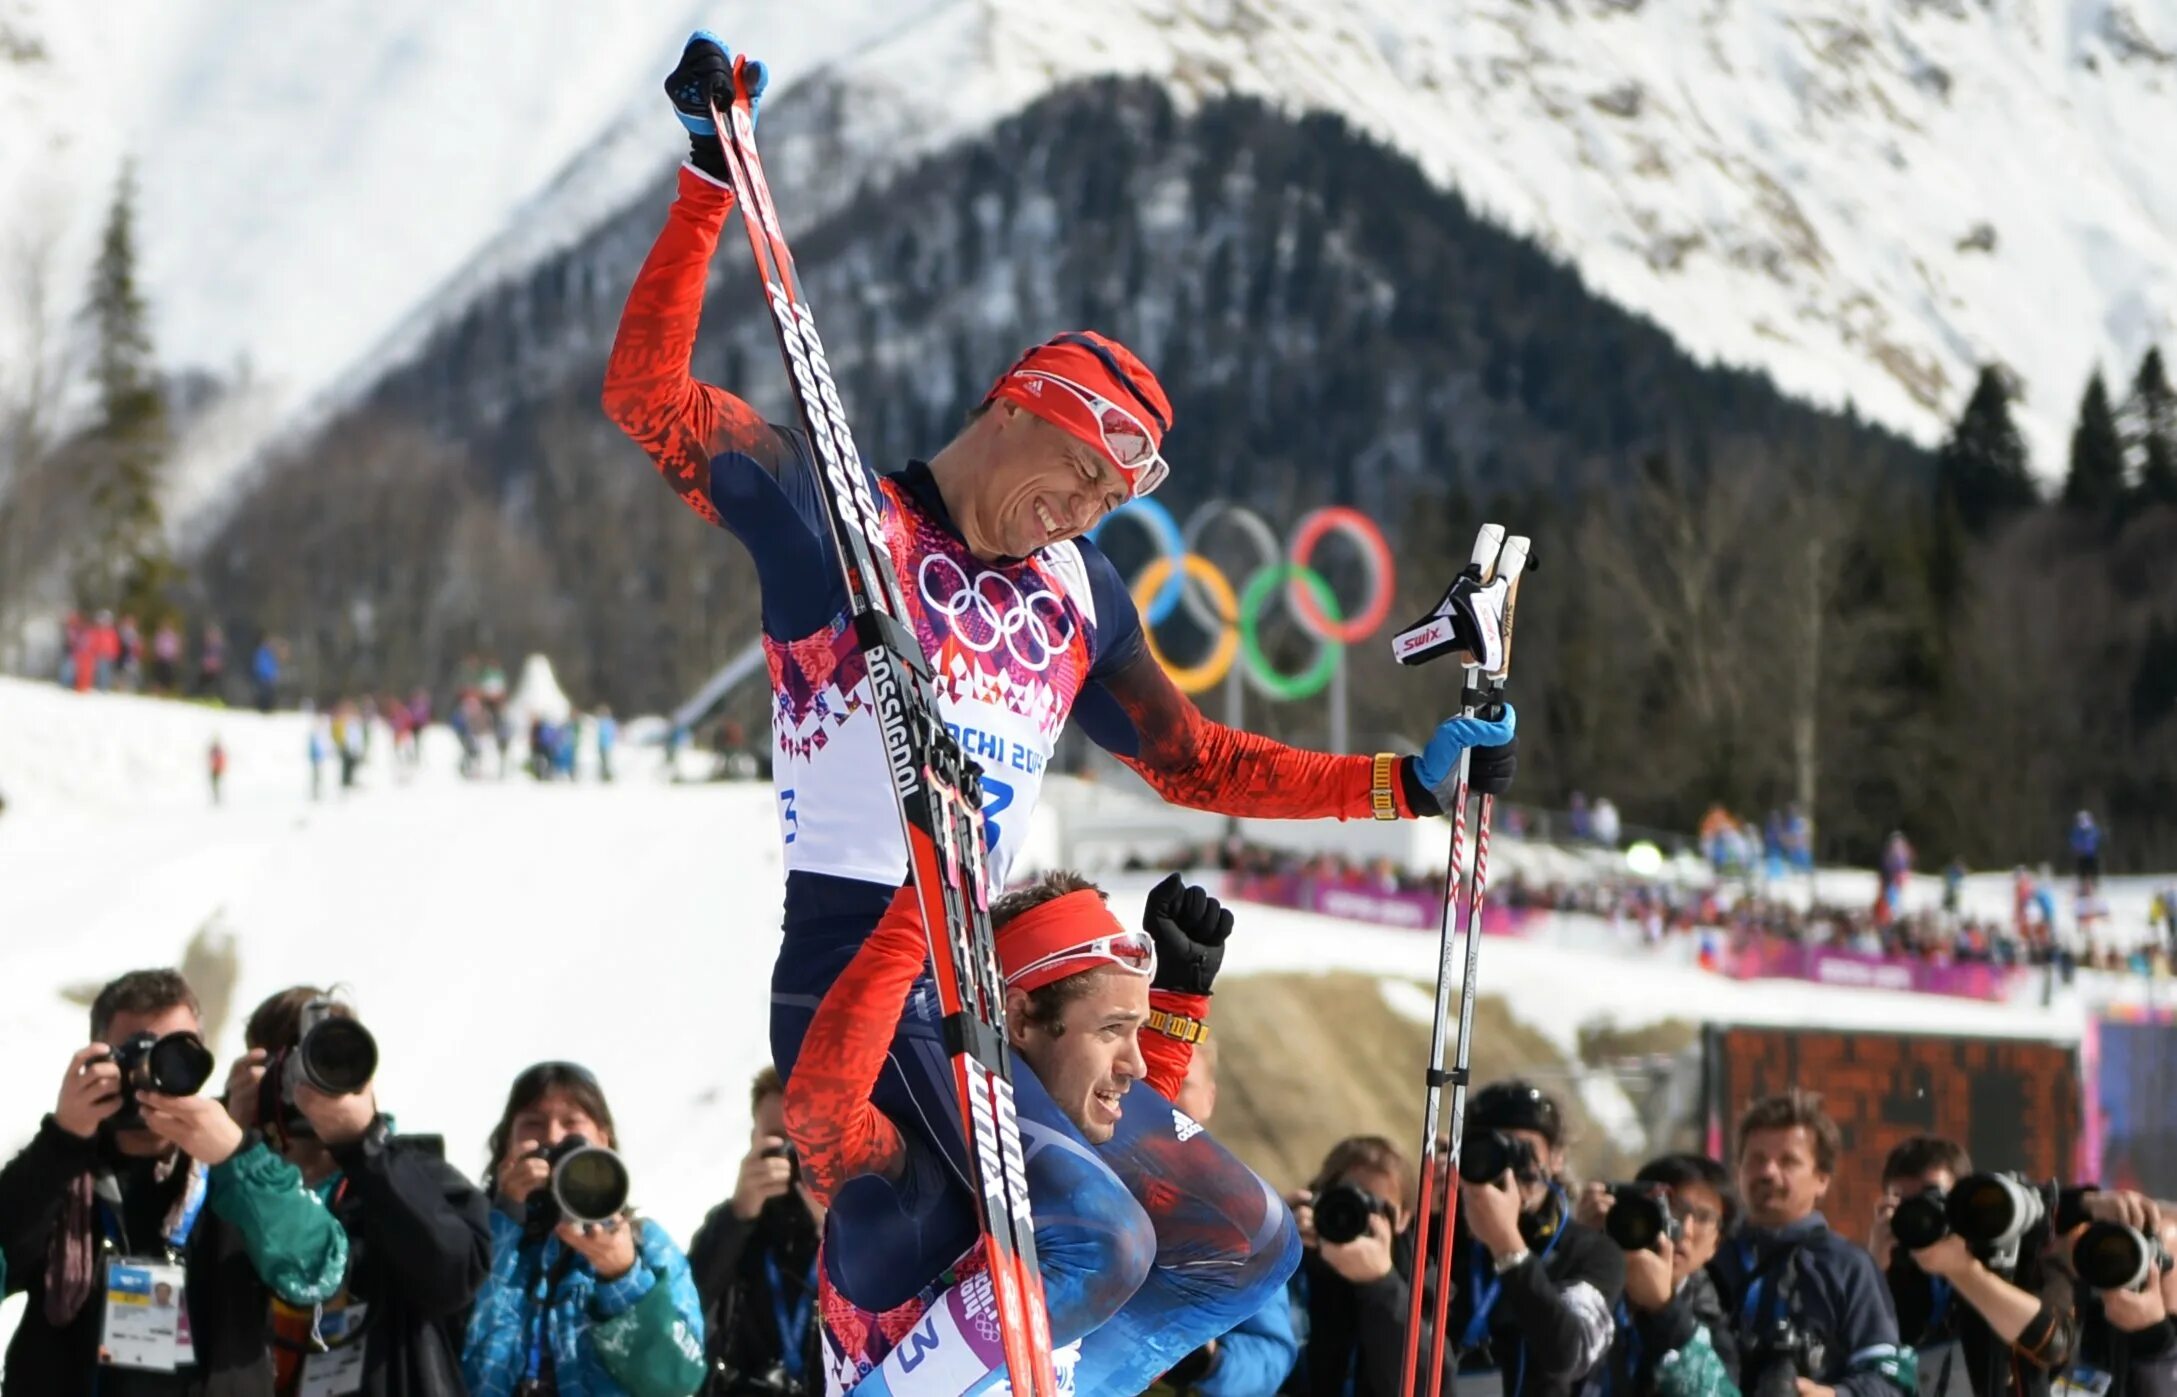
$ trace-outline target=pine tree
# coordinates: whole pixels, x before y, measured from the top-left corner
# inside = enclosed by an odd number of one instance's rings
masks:
[[[136,191],[132,166],[123,166],[93,269],[86,312],[94,344],[93,376],[100,414],[87,442],[92,505],[96,515],[96,554],[81,572],[92,603],[134,614],[146,622],[165,613],[176,571],[167,550],[159,501],[159,478],[169,447],[165,405],[158,383],[145,301],[137,282],[134,220]]]
[[[2004,516],[2031,507],[2039,501],[2028,466],[2025,444],[2010,414],[2010,390],[2001,371],[1993,365],[1984,367],[1966,407],[1939,452],[1937,466],[1939,511],[1945,502],[1968,531],[1979,536]]]
[[[2124,445],[2135,475],[2135,497],[2142,503],[2177,504],[2177,391],[2170,385],[2159,348],[2151,346],[2140,363],[2124,410]]]
[[[2092,375],[2083,397],[2071,442],[2069,467],[2061,498],[2066,508],[2095,513],[2110,513],[2121,500],[2125,485],[2124,454],[2114,412],[2104,380],[2098,368]]]

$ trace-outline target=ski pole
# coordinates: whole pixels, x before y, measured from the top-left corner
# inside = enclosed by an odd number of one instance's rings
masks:
[[[1444,1077],[1442,1070],[1448,1019],[1453,940],[1461,865],[1463,860],[1470,754],[1463,750],[1458,760],[1454,799],[1449,813],[1453,819],[1440,930],[1440,952],[1426,1088],[1414,1260],[1400,1388],[1403,1397],[1413,1394],[1424,1308],[1424,1278],[1429,1267],[1429,1224],[1434,1204],[1438,1121]],[[1475,582],[1485,584],[1491,579],[1505,534],[1501,525],[1485,524],[1479,531],[1466,572]],[[1461,715],[1470,717],[1474,709],[1465,701],[1472,692],[1472,666],[1468,666],[1462,688]],[[1405,654],[1416,648],[1408,638],[1426,627],[1410,628],[1394,643],[1395,653]]]
[[[1470,1072],[1471,1039],[1478,978],[1478,958],[1488,877],[1488,861],[1494,794],[1482,793],[1477,812],[1474,863],[1469,885],[1464,965],[1461,982],[1460,1019],[1452,1081],[1451,1140],[1441,1229],[1437,1250],[1437,1283],[1429,1361],[1429,1397],[1440,1397],[1450,1291],[1447,1283],[1458,1205],[1458,1167],[1463,1147],[1463,1123]],[[1514,614],[1521,575],[1526,567],[1531,546],[1524,536],[1508,538],[1497,562],[1496,578],[1505,584],[1502,667],[1486,677],[1481,693],[1471,696],[1482,701],[1484,716],[1502,716],[1504,687],[1509,675]]]

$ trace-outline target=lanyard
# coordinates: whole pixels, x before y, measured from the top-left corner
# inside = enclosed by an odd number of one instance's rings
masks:
[[[816,1263],[813,1258],[797,1306],[790,1313],[782,1297],[783,1281],[772,1253],[764,1252],[763,1262],[769,1286],[772,1309],[781,1345],[781,1362],[790,1377],[798,1382],[805,1372],[805,1342],[809,1327],[817,1283]]]
[[[1928,1329],[1930,1333],[1939,1332],[1948,1315],[1951,1307],[1954,1291],[1950,1282],[1941,1277],[1930,1277],[1932,1300]]]
[[[208,1194],[208,1168],[192,1160],[182,1194],[175,1209],[169,1213],[170,1225],[163,1234],[170,1260],[179,1260],[199,1218]],[[124,1252],[131,1250],[117,1207],[102,1197],[98,1203],[98,1214],[107,1239]]]
[[[1471,1242],[1470,1272],[1472,1293],[1475,1297],[1472,1314],[1462,1337],[1462,1349],[1480,1348],[1487,1337],[1489,1318],[1501,1294],[1504,1279],[1495,1272],[1488,1250],[1478,1242]],[[1546,1262],[1566,1230],[1562,1216],[1564,1199],[1562,1194],[1553,1183],[1550,1189],[1560,1205],[1560,1221],[1543,1248],[1538,1260]]]

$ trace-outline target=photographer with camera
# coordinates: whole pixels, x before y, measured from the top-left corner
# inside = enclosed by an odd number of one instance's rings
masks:
[[[1590,1183],[1583,1191],[1575,1217],[1609,1237],[1626,1255],[1626,1281],[1606,1378],[1589,1389],[1619,1397],[1707,1397],[1734,1392],[1738,1374],[1735,1336],[1708,1266],[1738,1223],[1738,1206],[1723,1165],[1703,1155],[1673,1154],[1648,1162],[1629,1184]]]
[[[126,973],[101,989],[90,1011],[91,1043],[70,1058],[55,1107],[31,1142],[0,1173],[0,1216],[8,1286],[27,1292],[29,1302],[8,1351],[2,1393],[24,1397],[275,1397],[275,1377],[267,1339],[272,1298],[303,1307],[322,1302],[338,1292],[349,1261],[347,1236],[286,1162],[212,1098],[198,1094],[211,1076],[214,1059],[202,1042],[195,995],[173,969]]]
[[[1411,1161],[1393,1144],[1381,1136],[1355,1136],[1335,1144],[1306,1188],[1288,1195],[1304,1252],[1292,1286],[1297,1310],[1305,1316],[1300,1353],[1284,1389],[1297,1394],[1353,1392],[1358,1397],[1384,1397],[1399,1390],[1414,1248],[1410,1215],[1417,1182]]]
[[[798,1158],[786,1137],[784,1087],[775,1067],[766,1065],[751,1086],[752,1145],[741,1161],[734,1196],[710,1212],[689,1248],[689,1262],[703,1306],[711,1374],[706,1397],[732,1397],[736,1394],[815,1394],[822,1391],[821,1342],[816,1321],[817,1255],[824,1213],[801,1180]]]
[[[443,1160],[443,1147],[430,1137],[400,1137],[378,1107],[373,1084],[379,1061],[375,1039],[346,1006],[315,987],[297,986],[270,996],[254,1010],[245,1028],[246,1051],[227,1079],[229,1108],[243,1124],[259,1128],[342,1226],[350,1243],[347,1282],[338,1294],[315,1306],[293,1306],[275,1298],[272,1322],[275,1368],[280,1394],[353,1393],[369,1397],[458,1397],[466,1391],[460,1369],[464,1317],[491,1265],[490,1206],[478,1188]]]
[[[628,1208],[630,1176],[619,1156],[612,1113],[595,1075],[573,1062],[543,1062],[519,1074],[490,1138],[487,1172],[491,1194],[492,1264],[475,1302],[461,1360],[469,1391],[483,1397],[545,1393],[561,1397],[691,1397],[705,1380],[702,1309],[686,1260],[663,1230]]]
[[[1750,1397],[1898,1397],[1914,1397],[1917,1384],[1915,1355],[1901,1345],[1887,1285],[1870,1254],[1830,1230],[1818,1207],[1831,1182],[1841,1145],[1840,1133],[1815,1094],[1796,1088],[1753,1102],[1737,1123],[1738,1176],[1748,1220],[1737,1239],[1719,1250],[1714,1269],[1721,1296],[1737,1330],[1742,1390]]]
[[[2177,1392],[2177,1266],[2177,1209],[2128,1191],[2104,1191],[2090,1186],[2064,1192],[2056,1221],[2080,1287],[2080,1333],[2074,1363],[2062,1374],[2057,1390],[2066,1397],[2173,1397]]]
[[[1887,1278],[1901,1334],[1911,1338],[1930,1397],[2043,1397],[2070,1359],[2077,1334],[2073,1281],[2065,1267],[2047,1262],[2056,1194],[2005,1176],[1976,1175],[1964,1146],[1940,1136],[1914,1136],[1894,1147],[1886,1158],[1869,1250]]]

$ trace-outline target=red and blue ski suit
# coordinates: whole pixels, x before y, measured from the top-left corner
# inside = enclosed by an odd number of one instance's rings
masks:
[[[629,297],[606,375],[604,406],[698,515],[731,531],[750,551],[760,580],[763,639],[773,683],[775,782],[787,873],[783,944],[772,975],[775,1065],[788,1078],[836,1066],[802,1057],[803,1037],[819,1001],[876,928],[907,863],[834,545],[823,513],[820,476],[800,432],[772,425],[741,399],[689,375],[709,264],[734,195],[690,166],[682,168],[677,199]],[[1085,538],[1047,546],[1028,558],[981,560],[967,548],[925,466],[915,462],[898,475],[871,478],[912,625],[931,663],[945,723],[982,768],[990,875],[1000,885],[1019,846],[1057,735],[1070,717],[1173,803],[1243,816],[1365,818],[1371,815],[1372,759],[1307,753],[1207,720],[1147,652],[1137,611],[1111,563]],[[1065,1303],[1065,1280],[1051,1277],[1065,1239],[1042,1240],[1077,1200],[1131,1194],[1131,1216],[1109,1232],[1098,1266],[1115,1268],[1143,1248],[1138,1225],[1145,1205],[1156,1229],[1153,1276],[1171,1275],[1229,1326],[1261,1306],[1298,1258],[1290,1220],[1273,1193],[1194,1126],[1153,1162],[1124,1136],[1091,1150],[1025,1070],[1016,1069],[1022,1130],[1054,1143],[1029,1158],[1039,1238],[1055,1310]],[[977,1236],[952,1079],[937,1035],[934,997],[923,984],[911,996],[872,1097],[888,1118],[932,1146],[945,1174],[916,1196],[887,1202],[899,1222],[887,1235],[874,1218],[857,1219],[854,1253],[918,1258],[886,1277],[847,1275],[852,1260],[831,1247],[830,1278],[860,1306],[882,1311],[905,1299],[970,1249]],[[1247,1242],[1208,1265],[1162,1217],[1185,1201],[1226,1212],[1215,1233]],[[1138,1083],[1125,1103],[1125,1120],[1181,1133],[1168,1102],[1151,1104]],[[1398,815],[1411,815],[1410,786],[1394,792]],[[1144,1337],[1138,1348],[1152,1359],[1162,1346]],[[1056,1178],[1061,1161],[1084,1178]]]

